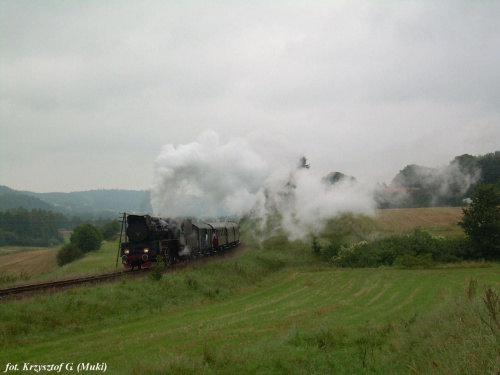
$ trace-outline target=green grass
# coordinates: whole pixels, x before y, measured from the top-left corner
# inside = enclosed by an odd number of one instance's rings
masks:
[[[106,272],[115,270],[116,258],[117,256],[118,242],[103,242],[101,248],[97,251],[85,254],[84,258],[68,264],[51,273],[44,276],[44,278],[56,278],[74,275],[89,274]],[[118,263],[118,269],[123,268],[119,258]]]
[[[188,373],[221,374],[247,373],[252,374],[493,374],[500,370],[500,340],[480,318],[488,318],[482,298],[484,288],[490,286],[500,291],[500,264],[470,263],[441,268],[408,270],[382,267],[375,269],[333,269],[312,254],[310,243],[290,242],[281,236],[267,238],[268,232],[255,230],[249,222],[243,225],[245,244],[236,256],[227,259],[213,258],[191,267],[166,274],[160,281],[124,278],[118,282],[70,289],[59,293],[0,303],[0,372],[7,363],[106,363],[109,374],[184,374]],[[114,270],[117,243],[107,243],[97,252],[45,276],[53,278],[96,272],[96,263]],[[354,218],[358,230],[368,232],[377,230],[376,223],[365,218]],[[345,228],[348,233],[350,220],[329,223],[331,232],[325,231],[326,239]],[[475,280],[477,292],[471,293],[470,280]]]
[[[478,317],[481,305],[478,297],[471,302],[463,298],[468,280],[476,277],[478,285],[500,286],[499,267],[416,270],[383,269],[341,270],[330,269],[310,255],[310,250],[297,242],[291,243],[276,237],[265,242],[262,251],[247,245],[246,251],[237,258],[213,262],[165,275],[161,281],[125,279],[116,283],[87,288],[77,288],[53,295],[0,304],[2,323],[0,331],[0,366],[10,363],[106,362],[110,374],[217,373],[304,373],[411,373],[413,367],[422,373],[446,373],[443,369],[454,367],[460,371],[448,373],[485,373],[465,371],[479,366],[483,369],[496,369],[498,352],[494,338]],[[484,350],[467,347],[480,341]],[[468,363],[463,363],[462,355],[472,353]]]

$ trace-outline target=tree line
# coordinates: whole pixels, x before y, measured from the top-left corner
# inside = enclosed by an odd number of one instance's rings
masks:
[[[63,237],[59,231],[54,215],[51,211],[47,211],[40,209],[33,209],[30,211],[20,207],[20,208],[8,210],[4,212],[0,212],[0,245],[4,246],[8,245],[21,246],[54,246],[64,242]]]
[[[54,213],[50,210],[36,209],[29,210],[21,207],[0,212],[0,246],[39,246],[43,247],[54,246],[64,243],[64,238],[59,230],[72,230],[81,225],[89,223],[96,227],[101,233],[104,240],[113,240],[120,228],[120,223],[116,220],[99,218],[92,220],[85,220],[80,217],[76,216],[69,218],[60,213]]]

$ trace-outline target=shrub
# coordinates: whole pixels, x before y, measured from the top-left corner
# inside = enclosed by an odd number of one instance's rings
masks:
[[[325,261],[330,261],[333,257],[338,256],[339,253],[342,247],[342,242],[341,244],[342,237],[338,236],[332,238],[329,244],[324,250],[322,254],[323,257]]]
[[[103,237],[101,231],[94,225],[89,223],[86,223],[76,226],[70,238],[70,242],[74,244],[84,253],[98,250],[101,246]]]
[[[113,241],[117,236],[120,230],[120,224],[121,223],[116,220],[111,220],[102,226],[101,231],[102,231],[103,239],[107,241]]]
[[[397,257],[394,261],[394,265],[405,268],[416,268],[414,267],[425,268],[432,267],[434,263],[432,259],[432,255],[429,253],[425,254],[417,255],[416,256],[408,254],[403,255]]]
[[[336,266],[357,268],[366,267],[377,267],[382,265],[389,266],[395,265],[406,268],[413,267],[430,267],[435,263],[443,263],[458,262],[462,260],[470,259],[471,253],[471,247],[470,243],[467,239],[461,238],[446,239],[442,237],[433,237],[427,232],[417,229],[410,235],[397,235],[384,238],[370,242],[362,242],[346,247],[341,247],[339,251],[335,254],[338,244],[331,244],[327,249],[334,247],[329,251],[332,256],[329,260]]]
[[[152,265],[151,270],[148,276],[150,279],[158,281],[161,280],[165,269],[164,258],[160,255],[158,255]]]
[[[76,260],[82,258],[84,254],[83,253],[77,246],[71,243],[64,245],[61,249],[60,249],[56,255],[56,259],[59,266],[62,266],[66,264]]]

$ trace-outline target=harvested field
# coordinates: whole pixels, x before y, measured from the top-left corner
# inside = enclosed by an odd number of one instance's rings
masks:
[[[23,251],[17,248],[2,248],[2,255],[0,255],[0,274],[3,274],[13,276],[17,276],[23,273],[31,277],[36,276],[42,273],[56,270],[58,267],[56,260],[56,255],[59,248],[38,248],[26,250]]]
[[[382,230],[391,231],[405,231],[412,230],[416,228],[433,229],[440,229],[459,230],[457,223],[462,217],[462,207],[432,207],[430,208],[418,208],[396,209],[390,209],[378,210],[376,220]]]

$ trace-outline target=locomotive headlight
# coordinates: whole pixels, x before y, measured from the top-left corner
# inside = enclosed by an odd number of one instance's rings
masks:
[[[130,252],[129,248],[128,250],[127,248],[124,252],[124,254],[129,254]]]
[[[149,253],[149,249],[147,248],[145,248],[144,250],[144,254],[145,252],[146,254]]]

